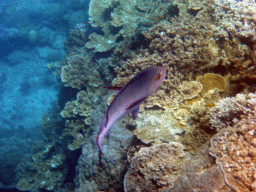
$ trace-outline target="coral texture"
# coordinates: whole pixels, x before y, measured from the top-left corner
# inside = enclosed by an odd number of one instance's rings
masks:
[[[71,86],[72,88],[76,88],[80,89],[87,86],[96,87],[96,88],[103,84],[103,82],[99,73],[97,70],[97,66],[93,65],[91,61],[92,57],[92,55],[88,54],[87,55],[81,54],[75,54],[77,55],[67,57],[67,65],[63,66],[62,69],[61,76],[62,82],[64,82],[66,87],[67,86]]]
[[[37,153],[32,156],[33,162],[23,162],[23,164],[20,164],[18,168],[20,174],[20,178],[18,183],[17,188],[21,190],[26,190],[39,189],[44,188],[48,190],[56,190],[60,188],[64,181],[66,177],[67,173],[67,169],[65,166],[65,161],[66,157],[57,149],[56,143],[52,142],[47,145],[45,145],[43,150]]]
[[[69,141],[68,147],[70,150],[74,150],[80,148],[86,141],[88,134],[89,130],[85,125],[83,121],[77,120],[74,122],[75,121],[66,120],[64,133],[62,135],[60,138],[63,139],[66,137],[72,137],[72,141],[70,143]]]
[[[91,0],[89,7],[90,22],[93,27],[100,27],[104,33],[104,35],[99,35],[95,33],[92,34],[88,37],[92,40],[86,44],[87,48],[95,48],[94,52],[95,51],[102,52],[108,51],[118,44],[116,44],[116,39],[121,36],[124,37],[132,37],[137,32],[144,28],[146,28],[156,22],[164,16],[169,11],[166,9],[172,5],[169,1],[163,1],[127,0],[99,0]],[[100,47],[103,45],[103,48]]]
[[[189,159],[185,157],[186,154],[183,150],[182,144],[174,142],[167,144],[161,144],[155,145],[151,147],[145,148],[141,148],[137,155],[133,157],[131,162],[131,166],[125,176],[124,184],[125,192],[138,191],[143,191],[147,192],[156,191],[166,192],[170,190],[173,186],[173,182],[177,179],[178,175],[182,170],[184,163]]]
[[[76,180],[75,178],[76,186],[75,192],[94,191],[122,191],[123,185],[122,181],[126,170],[126,166],[125,161],[126,155],[124,149],[131,145],[133,134],[129,130],[125,129],[124,125],[117,122],[112,126],[108,136],[104,138],[102,146],[104,153],[102,157],[102,165],[100,168],[99,161],[99,152],[98,148],[95,144],[95,139],[97,135],[98,127],[99,124],[103,115],[103,113],[106,109],[106,105],[102,103],[94,111],[92,115],[92,123],[90,126],[91,132],[92,134],[88,136],[87,141],[82,148],[82,153],[79,159],[78,164],[76,167]],[[108,99],[105,96],[104,99]]]
[[[233,192],[233,190],[228,187],[225,182],[222,172],[215,163],[215,160],[209,153],[210,142],[208,142],[198,149],[195,155],[191,156],[190,160],[186,162],[182,171],[175,183],[173,187],[169,192],[212,192],[216,191],[221,192]]]
[[[256,125],[256,95],[252,93],[247,95],[239,94],[236,97],[224,99],[218,102],[216,107],[210,112],[217,115],[211,115],[212,121],[217,120],[217,125],[213,124],[218,128],[218,132],[211,140],[210,154],[217,158],[216,162],[224,174],[227,185],[236,191],[240,192],[255,191],[256,189],[255,165],[256,161],[256,153],[255,149],[256,145],[255,133]]]
[[[255,103],[256,95],[251,93],[247,95],[241,94],[237,94],[236,97],[226,98],[223,99],[218,101],[215,105],[209,112],[210,121],[211,125],[211,128],[218,130],[216,131],[221,131],[222,129],[226,129],[226,127],[231,126],[235,123],[233,122],[241,119],[243,115],[246,115],[251,113],[256,109],[255,107]]]
[[[231,0],[223,1],[213,0],[213,4],[212,4],[215,8],[214,15],[221,27],[225,29],[230,35],[234,37],[236,36],[255,39],[256,14],[256,8],[255,1],[253,0],[245,0],[241,1],[235,0]]]

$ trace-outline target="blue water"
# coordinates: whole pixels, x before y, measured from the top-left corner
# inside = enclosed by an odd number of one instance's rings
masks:
[[[63,44],[66,40],[69,34],[69,30],[75,27],[77,23],[86,23],[88,16],[86,10],[88,6],[87,1],[82,1],[70,0],[66,1],[58,0],[2,0],[0,3],[0,45],[1,49],[0,54],[0,186],[1,190],[14,191],[17,183],[17,174],[16,167],[20,162],[25,161],[33,154],[32,147],[48,140],[43,133],[41,119],[43,115],[51,112],[58,101],[58,95],[61,85],[60,77],[55,76],[52,71],[47,66],[48,63],[58,62],[62,60],[65,53]]]

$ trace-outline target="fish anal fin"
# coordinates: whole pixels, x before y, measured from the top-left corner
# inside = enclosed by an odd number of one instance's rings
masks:
[[[130,105],[127,109],[127,110],[130,109],[131,109],[136,106],[141,104],[143,101],[147,99],[147,97],[145,97],[141,98],[141,99],[136,101]]]
[[[135,121],[137,117],[139,112],[139,108],[140,106],[137,107],[137,108],[132,111],[132,116]]]

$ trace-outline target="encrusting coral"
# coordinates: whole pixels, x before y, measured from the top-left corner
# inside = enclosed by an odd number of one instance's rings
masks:
[[[211,110],[211,118],[212,122],[216,120],[218,121],[214,125],[219,132],[211,139],[211,143],[210,154],[216,158],[216,162],[222,171],[225,177],[225,182],[234,190],[240,192],[256,191],[256,178],[255,174],[256,154],[255,148],[256,144],[255,132],[256,128],[256,95],[251,93],[247,95],[239,94],[236,97],[224,99],[217,103],[216,107]]]
[[[139,152],[133,157],[131,162],[131,166],[125,176],[124,183],[125,192],[138,191],[143,191],[147,192],[156,191],[166,192],[170,190],[173,186],[173,184],[178,177],[178,175],[182,170],[185,163],[189,158],[183,150],[182,144],[175,142],[160,144],[145,148],[141,148]]]

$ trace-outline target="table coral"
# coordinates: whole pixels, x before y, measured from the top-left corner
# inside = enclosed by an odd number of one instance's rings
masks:
[[[160,111],[146,111],[139,115],[135,123],[136,123],[136,128],[133,132],[141,141],[145,143],[158,142],[162,142],[177,141],[179,137],[179,136],[183,131],[180,127],[174,126],[174,124],[177,120],[175,122],[175,118],[172,113],[172,112],[168,111],[164,111],[158,110]]]
[[[131,162],[131,166],[125,176],[124,183],[125,192],[138,191],[143,191],[147,192],[156,191],[166,192],[170,190],[173,186],[173,182],[178,178],[178,174],[180,174],[184,165],[188,158],[183,150],[182,144],[174,142],[168,143],[155,145],[151,147],[145,148],[141,148],[139,152],[133,157]]]
[[[184,98],[185,99],[192,99],[199,95],[199,94],[202,90],[203,89],[203,85],[199,82],[201,81],[183,81],[180,87],[179,86],[179,90],[181,94]]]

